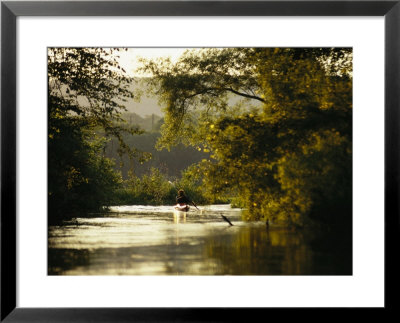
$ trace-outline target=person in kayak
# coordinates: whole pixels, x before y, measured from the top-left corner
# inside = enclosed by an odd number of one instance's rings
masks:
[[[176,200],[177,204],[182,205],[186,204],[190,204],[191,202],[191,201],[185,194],[183,189],[180,189],[178,192],[178,197],[177,195]]]
[[[195,208],[199,210],[194,202],[188,198],[185,194],[183,189],[180,189],[178,192],[178,197],[177,195],[176,200],[177,204],[181,207],[185,207],[186,205],[186,210],[190,209],[189,208],[189,204],[191,204],[196,207]]]

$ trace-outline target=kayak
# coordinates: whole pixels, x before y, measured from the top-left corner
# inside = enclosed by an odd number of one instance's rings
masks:
[[[174,207],[174,209],[180,211],[184,212],[188,212],[190,207],[189,206],[189,205],[182,203],[184,204],[176,204]]]

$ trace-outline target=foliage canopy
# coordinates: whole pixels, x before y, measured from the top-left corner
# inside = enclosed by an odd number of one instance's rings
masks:
[[[125,109],[123,103],[134,98],[133,94],[129,88],[132,79],[126,76],[125,71],[119,66],[116,54],[118,49],[88,48],[48,48],[48,170],[49,168],[48,181],[49,207],[50,221],[80,212],[97,211],[103,206],[108,204],[112,194],[121,182],[120,176],[113,171],[112,162],[103,156],[103,152],[107,137],[115,137],[119,140],[120,153],[127,153],[134,157],[138,152],[126,145],[123,139],[123,133],[136,134],[139,130],[124,126],[120,115]]]
[[[144,61],[142,71],[153,73],[152,92],[157,94],[165,108],[165,123],[162,128],[162,136],[158,143],[159,147],[169,148],[179,143],[183,143],[211,153],[211,158],[204,160],[192,172],[202,173],[204,189],[211,196],[236,196],[236,203],[249,209],[249,218],[261,219],[265,218],[301,225],[314,221],[331,224],[351,222],[352,178],[352,50],[348,48],[214,48],[187,51],[176,64],[168,60]]]

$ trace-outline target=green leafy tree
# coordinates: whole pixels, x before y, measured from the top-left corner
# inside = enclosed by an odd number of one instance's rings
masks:
[[[249,210],[249,218],[260,219],[264,218],[300,225],[313,221],[331,224],[346,220],[346,226],[351,222],[352,99],[352,50],[343,48],[228,48],[188,51],[175,65],[167,60],[145,62],[143,69],[154,74],[152,87],[164,105],[166,114],[159,146],[168,148],[180,142],[192,145],[201,150],[210,152],[212,157],[199,163],[199,172],[204,175],[204,184],[210,196],[235,196],[237,204],[244,206]],[[233,95],[241,100],[232,100]]]
[[[120,115],[125,109],[123,103],[134,98],[129,87],[132,80],[126,76],[125,71],[117,64],[116,49],[90,48],[48,48],[48,168],[49,220],[54,221],[75,215],[79,212],[99,211],[101,207],[107,204],[113,191],[121,182],[120,176],[113,171],[112,162],[104,157],[105,137],[116,137],[119,141],[120,153],[127,153],[135,157],[139,152],[125,144],[123,137],[124,133],[136,134],[138,130],[123,126]]]

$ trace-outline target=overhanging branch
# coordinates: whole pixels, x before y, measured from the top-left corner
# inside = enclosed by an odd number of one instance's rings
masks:
[[[229,91],[240,96],[246,97],[247,98],[254,99],[260,101],[264,103],[266,103],[266,102],[263,98],[253,95],[252,95],[245,93],[240,92],[235,90],[231,88],[223,88],[227,91]]]

